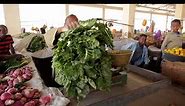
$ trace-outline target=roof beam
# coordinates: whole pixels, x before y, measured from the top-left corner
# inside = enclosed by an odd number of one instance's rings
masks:
[[[174,11],[170,10],[162,9],[150,7],[144,6],[138,4],[135,6],[139,7],[150,8],[148,9],[157,10],[166,11],[175,13],[175,9]]]

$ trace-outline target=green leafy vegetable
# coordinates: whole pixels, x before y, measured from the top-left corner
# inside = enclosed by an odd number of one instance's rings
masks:
[[[27,32],[19,34],[18,38],[23,38],[33,33],[30,32]]]
[[[61,34],[61,36],[57,44],[57,48],[54,49],[54,54],[52,62],[52,67],[54,71],[55,69],[56,82],[64,86],[64,90],[67,92],[68,96],[74,97],[78,100],[80,101],[82,99],[86,97],[86,96],[90,91],[90,89],[96,89],[109,91],[110,90],[111,82],[111,78],[112,74],[110,70],[111,68],[111,58],[107,51],[106,50],[106,46],[112,48],[113,48],[113,44],[111,31],[110,30],[107,26],[107,25],[102,22],[95,19],[91,19],[86,21],[81,21],[79,27]]]
[[[23,58],[19,59],[15,58],[11,58],[5,61],[1,61],[0,64],[0,73],[8,72],[9,70],[14,68],[18,68],[25,65],[29,63],[29,61],[27,61],[27,60]]]
[[[37,35],[33,37],[28,47],[27,46],[27,51],[32,52],[36,52],[36,51],[44,49],[46,47],[46,43],[44,39],[44,36],[42,35]]]

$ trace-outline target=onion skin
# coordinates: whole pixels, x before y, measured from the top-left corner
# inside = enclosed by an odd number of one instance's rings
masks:
[[[5,101],[5,105],[7,106],[8,105],[12,105],[15,101],[11,99],[8,99]]]

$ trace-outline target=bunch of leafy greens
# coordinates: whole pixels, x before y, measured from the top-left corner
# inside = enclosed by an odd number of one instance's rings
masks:
[[[112,35],[110,30],[105,23],[95,19],[88,19],[90,20],[82,21],[80,22],[80,26],[72,30],[70,30],[64,33],[62,33],[57,44],[58,48],[54,49],[54,54],[52,62],[52,67],[55,72],[55,81],[60,84],[64,86],[64,89],[68,96],[76,98],[79,101],[86,97],[86,96],[90,91],[92,88],[101,90],[108,91],[110,90],[111,82],[111,78],[112,74],[110,70],[111,68],[111,58],[107,51],[106,50],[106,46],[110,48],[113,48],[113,44]]]
[[[27,51],[32,52],[36,52],[36,51],[44,49],[46,46],[47,48],[46,43],[44,39],[44,36],[42,35],[37,35],[33,37],[28,47],[27,46]]]
[[[17,68],[21,67],[29,63],[28,62],[27,60],[23,58],[19,59],[15,58],[9,58],[11,59],[7,59],[6,61],[1,61],[0,64],[0,73],[2,73],[10,71],[10,69]]]
[[[27,32],[19,34],[18,38],[19,36],[19,38],[23,38],[33,33],[30,32]]]

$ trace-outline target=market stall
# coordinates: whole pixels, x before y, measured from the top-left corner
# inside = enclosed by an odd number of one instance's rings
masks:
[[[19,63],[18,62],[13,64],[5,61],[2,64],[1,62],[1,66],[8,66],[8,64],[11,64],[15,66],[10,66],[4,73],[1,73],[1,83],[0,81],[1,89],[1,96],[0,105],[2,106],[6,105],[17,106],[39,106],[43,105],[52,106],[65,106],[69,103],[69,99],[65,98],[58,88],[50,87],[46,87],[43,82],[43,81],[39,75],[37,70],[31,58],[30,57],[25,60],[24,64],[19,65]],[[2,72],[2,68],[1,67],[1,72]]]
[[[131,101],[147,95],[156,91],[169,85],[169,80],[165,77],[159,74],[154,73],[148,70],[143,69],[135,66],[128,66],[130,59],[132,56],[132,52],[128,50],[120,50],[123,49],[123,45],[127,45],[129,43],[136,42],[132,38],[119,40],[120,42],[113,42],[113,36],[107,24],[108,24],[107,20],[99,19],[92,19],[80,22],[80,27],[62,33],[57,44],[56,48],[51,49],[44,45],[42,49],[41,46],[34,46],[35,45],[40,45],[35,43],[41,42],[40,44],[47,43],[47,45],[54,46],[53,43],[55,36],[56,30],[52,30],[53,34],[46,39],[42,43],[43,39],[34,40],[33,38],[40,35],[31,34],[24,37],[22,41],[24,44],[19,43],[15,46],[17,51],[28,57],[32,57],[31,61],[28,65],[35,68],[33,72],[34,77],[26,83],[36,89],[40,90],[45,95],[49,94],[49,97],[53,98],[49,105],[57,106],[57,102],[61,106],[62,102],[64,105],[75,105],[79,104],[84,105],[117,105],[126,104]],[[150,36],[151,32],[150,31],[147,39],[147,43],[149,50],[149,54],[153,60],[157,60],[159,63],[156,65],[159,66],[161,57],[161,51],[158,47],[150,46],[156,43],[153,36]],[[53,83],[57,83],[58,88],[51,87],[46,87]],[[122,47],[116,47],[115,44],[122,42]],[[134,89],[130,89],[130,87],[134,87]],[[93,99],[91,98],[98,96],[98,97]],[[126,91],[122,92],[123,88]],[[116,102],[122,100],[122,102]],[[149,29],[152,31],[154,29]],[[59,90],[59,88],[63,88]],[[132,96],[132,98],[128,97]],[[139,82],[135,81],[138,80]]]

